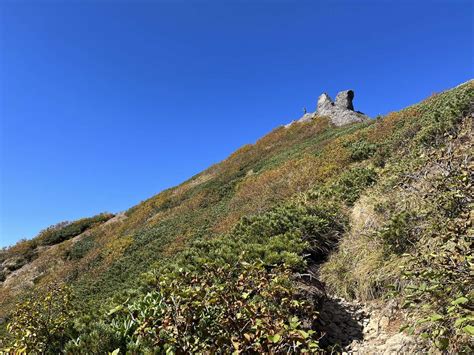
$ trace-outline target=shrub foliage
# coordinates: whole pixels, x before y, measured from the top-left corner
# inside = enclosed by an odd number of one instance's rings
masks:
[[[51,354],[60,352],[71,335],[72,323],[75,313],[72,306],[71,293],[68,287],[56,284],[51,284],[38,295],[33,295],[27,300],[18,304],[15,312],[13,313],[12,318],[7,327],[13,338],[12,348],[7,350],[7,352],[13,351],[16,353],[46,353]]]

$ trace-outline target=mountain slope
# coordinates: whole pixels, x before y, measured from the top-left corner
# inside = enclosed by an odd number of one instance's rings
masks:
[[[278,128],[252,145],[244,146],[224,161],[211,167],[175,188],[169,189],[117,216],[106,214],[68,224],[62,224],[43,232],[35,239],[23,242],[2,252],[3,282],[0,291],[0,317],[6,321],[19,319],[14,304],[34,292],[38,294],[52,282],[66,283],[72,288],[82,325],[69,325],[74,342],[67,345],[73,351],[101,352],[118,348],[140,351],[151,348],[192,351],[234,350],[272,352],[335,346],[330,340],[317,342],[326,329],[308,314],[315,314],[326,297],[321,278],[330,292],[364,301],[386,297],[406,301],[408,312],[397,311],[408,320],[431,318],[412,331],[429,340],[426,346],[464,350],[472,315],[469,310],[472,294],[466,269],[471,263],[467,237],[470,226],[472,133],[474,85],[472,81],[403,110],[372,121],[334,127],[327,117],[315,116],[312,120]],[[213,313],[193,302],[186,309],[202,309],[197,322],[172,323],[184,343],[172,337],[156,336],[155,329],[165,330],[162,320],[174,314],[160,308],[161,317],[154,303],[158,298],[165,304],[175,297],[174,290],[186,290],[182,301],[220,299],[224,290],[232,304],[249,310],[258,307],[260,316],[229,314],[231,307],[213,303]],[[234,317],[241,327],[233,328],[222,320]],[[261,292],[247,294],[255,285],[260,280]],[[109,310],[123,302],[123,308],[106,316]],[[200,293],[204,288],[213,290],[212,296]],[[298,317],[297,323],[286,323],[290,317]],[[445,251],[432,257],[433,248]],[[277,306],[289,300],[292,307]],[[435,324],[432,332],[422,325]],[[283,282],[275,290],[275,278]],[[135,315],[137,310],[144,313],[143,319]],[[201,326],[203,319],[215,321]],[[452,284],[448,291],[439,285]],[[58,346],[62,348],[67,340],[61,339]],[[256,319],[266,326],[260,329]],[[454,310],[448,309],[458,300]],[[170,312],[186,311],[172,308]],[[433,272],[423,274],[425,268]]]

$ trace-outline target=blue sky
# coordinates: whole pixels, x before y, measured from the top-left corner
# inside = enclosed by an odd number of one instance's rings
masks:
[[[177,184],[224,158],[244,144],[253,142],[272,129],[300,116],[303,106],[313,111],[319,94],[324,91],[333,96],[340,90],[352,88],[356,91],[355,108],[373,116],[402,108],[473,77],[473,7],[471,1],[189,1],[4,1],[0,5],[0,247],[11,244],[22,238],[30,238],[49,225],[65,220],[72,220],[106,211],[115,212],[124,210],[166,188]]]

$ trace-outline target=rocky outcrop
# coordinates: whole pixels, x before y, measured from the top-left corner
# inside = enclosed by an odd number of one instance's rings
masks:
[[[335,102],[335,105],[343,108],[346,109],[354,111],[353,103],[352,103],[354,96],[354,92],[351,90],[345,90],[347,91],[342,91],[337,94]]]
[[[362,122],[369,119],[369,117],[362,113],[354,110],[353,102],[354,96],[354,90],[346,90],[338,93],[334,102],[326,92],[320,95],[317,102],[317,111],[310,113],[306,113],[299,119],[295,122],[306,122],[310,121],[317,116],[327,116],[335,126],[341,126],[352,123]],[[294,121],[289,124],[286,127],[290,126]]]
[[[325,93],[320,96],[318,100],[316,115],[325,116],[329,117],[334,125],[339,126],[345,125],[350,123],[361,122],[370,118],[359,111],[354,111],[353,101],[354,93],[351,89],[350,90],[342,91],[337,94],[335,103],[333,102],[329,96]]]

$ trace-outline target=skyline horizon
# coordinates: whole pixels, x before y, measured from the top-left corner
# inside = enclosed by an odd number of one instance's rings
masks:
[[[163,192],[164,191],[177,187],[203,172],[214,165],[218,164],[223,161],[227,159],[232,153],[220,160],[213,163],[203,170],[196,173],[173,185],[168,186],[148,197],[142,200],[138,201],[130,206],[122,210],[117,211],[109,210],[99,211],[93,215],[83,216],[78,219],[88,218],[98,214],[107,213],[117,214],[126,212],[129,209]],[[65,220],[63,221],[58,221],[50,225],[44,227],[37,231],[34,235],[22,237],[12,244],[8,245],[0,245],[0,248],[7,248],[25,240],[29,240],[34,238],[40,234],[44,230],[50,227],[66,222],[73,222],[76,220]],[[451,90],[468,82],[474,80],[474,77],[461,82],[456,85],[441,91],[442,92]],[[282,127],[284,127],[285,123],[283,123],[278,126],[269,129],[269,131],[261,137],[256,140],[263,138],[267,134],[276,129]],[[389,110],[379,115],[384,116],[392,112],[396,112],[398,110]],[[426,96],[422,101],[439,92],[433,92]],[[256,141],[252,142],[244,143],[243,147],[244,145],[253,145]],[[416,104],[421,101],[417,101],[405,107],[407,107]],[[369,116],[370,120],[374,120],[377,116]],[[293,120],[288,121],[287,123],[292,122],[302,117],[298,117]],[[331,96],[331,94],[327,93],[331,99],[337,95]],[[356,104],[354,108],[358,112]],[[236,149],[237,150],[241,148],[242,146]],[[308,110],[308,112],[314,112],[312,111]],[[316,107],[314,111],[316,113]]]

